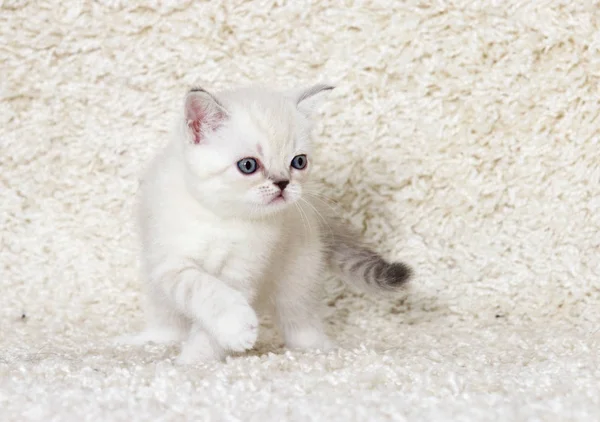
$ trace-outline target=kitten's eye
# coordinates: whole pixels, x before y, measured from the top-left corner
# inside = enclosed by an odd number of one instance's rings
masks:
[[[296,169],[301,170],[305,168],[307,164],[307,158],[305,154],[301,154],[294,157],[290,165]]]
[[[245,158],[237,162],[237,165],[240,171],[245,174],[251,174],[255,172],[258,168],[258,164],[256,159],[252,158]]]

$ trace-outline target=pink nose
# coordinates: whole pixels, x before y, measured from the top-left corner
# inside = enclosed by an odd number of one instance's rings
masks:
[[[282,192],[290,182],[287,180],[280,180],[282,181],[273,182],[275,185],[279,187]]]

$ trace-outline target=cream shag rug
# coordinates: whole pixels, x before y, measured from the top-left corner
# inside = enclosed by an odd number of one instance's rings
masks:
[[[600,5],[591,1],[361,1],[167,2],[0,0],[0,188],[1,192],[0,411],[1,421],[135,421],[139,420],[278,421],[497,421],[594,421],[600,419]],[[142,327],[137,256],[131,209],[140,167],[165,140],[185,90],[192,85],[217,88],[262,81],[286,88],[325,80],[338,86],[322,110],[318,134],[320,176],[343,211],[386,256],[406,260],[418,271],[407,297],[368,298],[342,289],[335,278],[326,283],[329,331],[345,349],[327,354],[285,352],[266,324],[258,350],[222,363],[181,369],[173,364],[176,348],[149,346],[144,348],[112,347],[111,338]]]

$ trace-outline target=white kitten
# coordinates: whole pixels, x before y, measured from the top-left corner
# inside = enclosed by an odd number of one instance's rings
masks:
[[[136,342],[184,342],[178,362],[189,363],[223,358],[229,352],[240,352],[252,348],[257,338],[259,323],[254,309],[263,298],[272,303],[287,347],[327,349],[333,346],[324,332],[320,316],[320,295],[324,266],[329,263],[347,281],[361,287],[392,290],[400,286],[410,277],[410,269],[404,264],[390,264],[366,247],[341,223],[334,218],[323,201],[306,191],[311,167],[311,115],[322,96],[333,87],[318,85],[294,94],[284,94],[256,88],[247,88],[213,95],[200,88],[192,90],[187,94],[177,136],[155,159],[143,177],[139,212],[148,303],[146,332],[136,337]]]

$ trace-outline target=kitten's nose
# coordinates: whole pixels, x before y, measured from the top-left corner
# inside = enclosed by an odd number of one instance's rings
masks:
[[[283,191],[289,183],[289,180],[283,180],[279,181],[273,182],[275,185],[279,187],[281,191]]]

